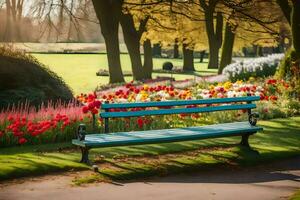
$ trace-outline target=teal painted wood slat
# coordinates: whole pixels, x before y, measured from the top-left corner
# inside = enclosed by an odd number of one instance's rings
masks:
[[[252,126],[247,122],[235,122],[233,123],[229,123],[213,125],[198,127],[193,127],[173,129],[157,130],[144,131],[128,132],[115,133],[111,134],[96,134],[86,135],[85,141],[74,140],[71,142],[75,145],[92,148],[101,147],[106,147],[121,146],[143,144],[160,143],[192,140],[201,139],[213,138],[220,137],[239,136],[245,134],[252,134],[262,130],[262,127]]]
[[[187,108],[178,108],[168,109],[148,110],[137,111],[119,112],[104,112],[100,113],[100,117],[105,118],[109,118],[128,117],[148,116],[150,115],[162,115],[175,114],[179,114],[183,113],[185,114],[194,113],[211,112],[218,111],[233,110],[252,109],[256,108],[256,104],[235,104],[233,105],[226,105],[210,107]]]
[[[147,102],[127,103],[119,103],[105,104],[105,102],[102,106],[102,109],[119,108],[133,108],[140,107],[138,108],[147,107],[156,107],[173,106],[177,106],[196,105],[211,104],[222,103],[226,103],[245,102],[256,101],[260,100],[260,96],[246,96],[248,97],[244,97],[224,98],[214,98],[210,99],[190,100],[169,101],[155,102]]]

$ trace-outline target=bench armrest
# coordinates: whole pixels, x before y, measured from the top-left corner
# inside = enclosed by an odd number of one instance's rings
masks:
[[[86,130],[86,125],[85,124],[81,124],[78,126],[77,135],[78,140],[83,141],[81,140],[85,140]]]
[[[250,114],[249,113],[248,120],[250,124],[250,125],[255,126],[259,117],[259,113],[255,112]]]

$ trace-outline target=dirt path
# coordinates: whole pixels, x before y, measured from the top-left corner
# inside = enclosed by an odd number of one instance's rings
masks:
[[[179,175],[160,178],[153,178],[144,182],[137,182],[114,184],[101,183],[88,185],[83,187],[71,186],[70,183],[73,178],[72,174],[61,176],[48,176],[37,178],[27,179],[24,181],[11,182],[0,185],[0,199],[3,200],[63,200],[82,200],[86,199],[93,200],[111,200],[115,199],[130,200],[148,200],[152,199],[159,200],[184,200],[203,199],[207,200],[212,199],[240,199],[244,200],[251,199],[261,199],[265,200],[274,199],[287,199],[295,190],[300,188],[300,157],[291,159],[258,167],[247,168],[242,170],[216,170],[190,174],[186,175]]]

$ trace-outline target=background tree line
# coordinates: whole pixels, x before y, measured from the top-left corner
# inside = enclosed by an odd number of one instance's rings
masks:
[[[167,0],[48,0],[36,0],[32,1],[24,0],[1,0],[2,12],[6,12],[5,30],[3,35],[4,41],[23,41],[25,35],[20,22],[28,18],[31,26],[39,28],[36,38],[48,41],[52,39],[68,41],[102,41],[99,31],[101,31],[106,48],[111,83],[124,81],[120,58],[120,37],[125,41],[131,61],[134,80],[150,79],[153,67],[152,57],[155,50],[159,51],[160,47],[174,48],[174,57],[178,57],[179,48],[182,48],[183,60],[183,70],[194,71],[194,51],[207,51],[209,56],[208,68],[215,68],[221,73],[223,68],[231,63],[233,52],[249,46],[256,48],[259,55],[262,47],[273,47],[279,49],[283,49],[293,44],[296,53],[299,57],[300,47],[300,0]],[[141,46],[145,55],[141,57]]]

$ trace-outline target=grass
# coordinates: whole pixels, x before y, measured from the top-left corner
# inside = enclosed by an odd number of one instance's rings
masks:
[[[187,172],[204,169],[204,170],[221,166],[226,166],[231,167],[253,165],[257,164],[294,156],[300,154],[300,117],[292,117],[294,118],[276,119],[268,121],[261,121],[260,125],[264,127],[264,132],[252,136],[250,140],[252,147],[260,152],[260,156],[248,150],[234,144],[238,143],[240,139],[235,137],[174,143],[159,144],[110,148],[96,149],[91,151],[91,159],[97,163],[100,167],[102,173],[94,173],[88,176],[80,177],[73,182],[79,184],[107,180],[126,180],[130,179],[183,172]],[[28,146],[0,149],[0,180],[8,179],[25,176],[43,174],[56,171],[79,170],[88,169],[88,167],[77,162],[80,158],[79,151],[71,149],[69,144],[57,144],[53,145]],[[62,152],[58,152],[59,147],[63,149]]]
[[[107,63],[106,54],[31,54],[35,57],[41,62],[49,67],[66,81],[70,86],[73,90],[75,94],[86,93],[93,91],[97,85],[103,84],[107,84],[109,80],[109,77],[100,76],[102,77],[96,76],[96,72],[100,69],[107,69],[108,64]],[[216,70],[207,69],[207,63],[199,63],[199,58],[197,61],[195,58],[195,67],[198,72],[203,76],[208,75],[215,74]],[[163,63],[167,61],[171,61],[175,66],[182,66],[182,59],[174,59],[154,58],[154,69],[161,69]],[[121,54],[121,60],[123,71],[131,71],[131,66],[130,59],[128,54]],[[173,76],[178,80],[183,80],[189,78],[193,78],[193,75],[183,75],[177,74]],[[160,76],[165,76],[170,77],[170,75],[155,73],[154,72],[153,77]],[[126,81],[132,80],[132,77],[125,77]]]
[[[298,190],[295,194],[290,197],[289,200],[300,200],[300,190]]]

